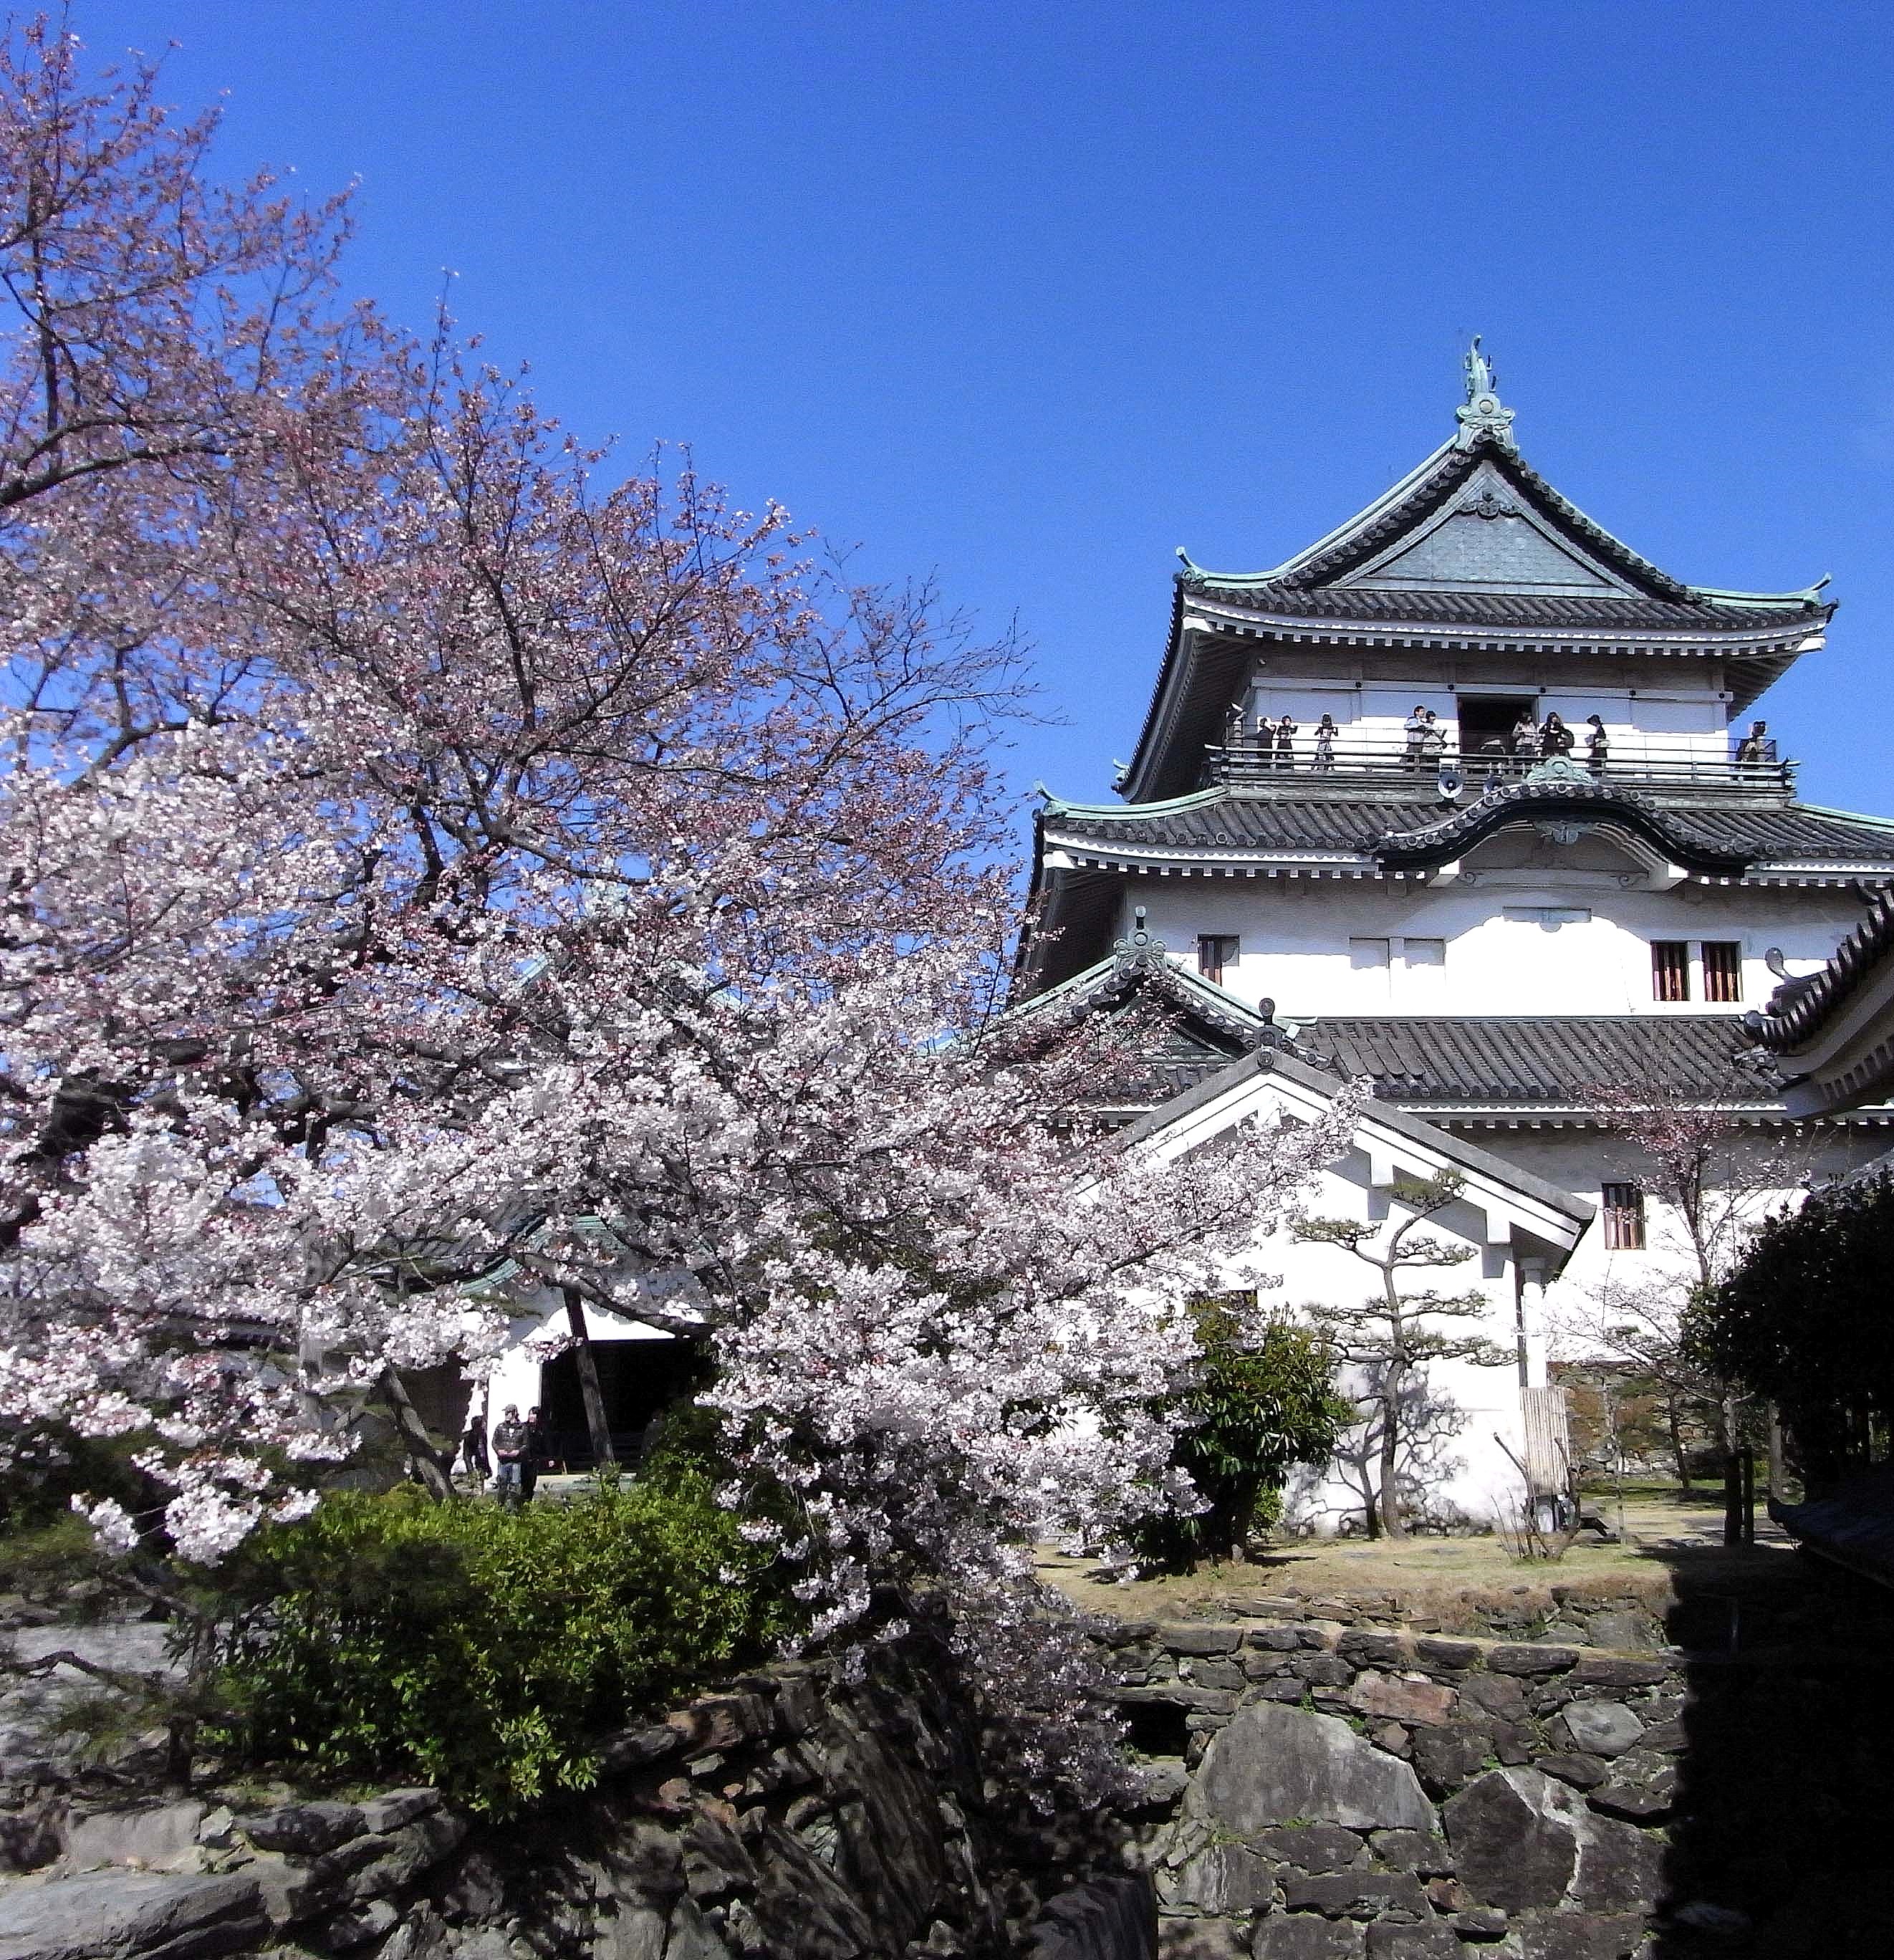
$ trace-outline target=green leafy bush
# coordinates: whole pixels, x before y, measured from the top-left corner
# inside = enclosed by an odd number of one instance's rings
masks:
[[[662,1483],[610,1481],[593,1497],[514,1511],[477,1500],[434,1504],[416,1492],[333,1494],[305,1521],[260,1535],[224,1576],[220,1682],[232,1713],[211,1740],[259,1764],[279,1764],[327,1780],[425,1780],[477,1810],[503,1815],[552,1792],[586,1789],[595,1779],[600,1736],[766,1654],[789,1625],[787,1605],[702,1476],[680,1470]]]
[[[1180,1431],[1173,1461],[1189,1475],[1208,1508],[1187,1517],[1158,1517],[1148,1527],[1143,1549],[1147,1558],[1172,1567],[1186,1567],[1197,1558],[1226,1556],[1240,1548],[1253,1529],[1274,1523],[1279,1515],[1282,1484],[1292,1465],[1326,1462],[1357,1411],[1335,1391],[1332,1362],[1324,1345],[1307,1329],[1276,1319],[1253,1337],[1231,1302],[1211,1298],[1194,1306],[1201,1360],[1192,1380],[1177,1397],[1173,1410],[1190,1425]]]

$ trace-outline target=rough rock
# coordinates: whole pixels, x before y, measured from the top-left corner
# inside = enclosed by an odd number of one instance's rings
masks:
[[[390,1790],[361,1804],[364,1830],[377,1835],[396,1831],[420,1818],[442,1808],[439,1793],[431,1788],[419,1787]]]
[[[1331,1917],[1370,1918],[1389,1911],[1422,1916],[1428,1911],[1428,1901],[1419,1881],[1410,1873],[1348,1872],[1320,1875],[1296,1875],[1286,1879],[1283,1887],[1285,1904],[1290,1911],[1314,1911]]]
[[[1578,1750],[1603,1758],[1615,1758],[1634,1746],[1643,1733],[1643,1723],[1629,1708],[1615,1701],[1574,1701],[1565,1708],[1563,1720]]]
[[[666,1916],[646,1905],[620,1906],[617,1912],[600,1923],[594,1944],[594,1960],[663,1960],[667,1927]],[[377,1956],[377,1960],[386,1960],[386,1955]]]
[[[1296,1626],[1281,1627],[1267,1627],[1252,1629],[1248,1636],[1249,1644],[1254,1649],[1269,1652],[1286,1653],[1297,1651],[1301,1647],[1300,1631]]]
[[[1574,1687],[1596,1686],[1620,1689],[1657,1685],[1665,1680],[1669,1672],[1663,1662],[1638,1660],[1613,1656],[1594,1655],[1585,1656],[1568,1678]]]
[[[447,1943],[447,1931],[443,1920],[428,1906],[410,1908],[378,1954],[376,1960],[444,1960]],[[649,1956],[634,1954],[601,1955],[601,1960],[661,1960],[664,1921],[658,1918],[658,1945]]]
[[[1232,1626],[1170,1623],[1159,1627],[1157,1637],[1160,1644],[1174,1653],[1201,1656],[1221,1655],[1234,1652],[1243,1642],[1243,1629]]]
[[[1374,1831],[1369,1840],[1375,1857],[1391,1869],[1415,1872],[1424,1876],[1449,1876],[1454,1869],[1452,1857],[1444,1841],[1437,1834],[1405,1830]]]
[[[1348,1920],[1332,1921],[1316,1915],[1276,1916],[1264,1920],[1257,1927],[1252,1952],[1255,1960],[1360,1960],[1364,1952],[1365,1930],[1360,1923]]]
[[[269,1930],[254,1881],[245,1875],[162,1874],[112,1871],[36,1884],[18,1884],[0,1891],[0,1960],[94,1960],[94,1956],[130,1956],[162,1952],[165,1960],[185,1960],[229,1953],[262,1942]]]
[[[1650,1911],[1662,1900],[1666,1846],[1660,1840],[1628,1822],[1587,1813],[1574,1818],[1579,1840],[1578,1866],[1571,1889],[1572,1901],[1584,1910],[1606,1914]]]
[[[1602,1916],[1576,1913],[1537,1914],[1515,1925],[1521,1960],[1627,1960],[1641,1946],[1644,1932],[1644,1921],[1637,1916]]]
[[[1584,1790],[1595,1787],[1605,1781],[1609,1773],[1606,1764],[1599,1758],[1580,1753],[1554,1753],[1539,1757],[1535,1766],[1547,1774]]]
[[[365,1820],[359,1806],[329,1801],[287,1805],[241,1822],[241,1828],[251,1842],[260,1849],[305,1856],[320,1855],[361,1834]]]
[[[1261,1831],[1251,1841],[1265,1855],[1301,1871],[1322,1873],[1347,1869],[1362,1858],[1363,1841],[1356,1833],[1335,1825],[1310,1825],[1298,1827],[1279,1827]]]
[[[692,1900],[681,1899],[672,1911],[664,1951],[664,1960],[732,1960],[729,1948]]]
[[[1483,1775],[1447,1803],[1442,1813],[1460,1882],[1473,1900],[1514,1914],[1531,1908],[1554,1906],[1561,1899],[1577,1868],[1577,1836],[1570,1815],[1561,1814],[1552,1793],[1561,1788],[1530,1769],[1501,1769]]]
[[[135,1864],[153,1869],[198,1869],[200,1863],[198,1831],[208,1810],[202,1803],[189,1801],[96,1811],[74,1819],[69,1828],[65,1860],[68,1869],[81,1873],[103,1866]]]
[[[1275,1900],[1275,1869],[1265,1858],[1244,1844],[1227,1842],[1215,1844],[1187,1860],[1175,1874],[1164,1873],[1158,1882],[1158,1898],[1164,1906],[1186,1905],[1210,1914],[1240,1914],[1267,1908]]]
[[[1367,1928],[1367,1960],[1459,1960],[1460,1943],[1447,1924],[1437,1920],[1410,1924],[1389,1922],[1371,1924]]]
[[[1544,1644],[1500,1646],[1489,1650],[1485,1660],[1488,1669],[1494,1673],[1530,1677],[1545,1676],[1563,1672],[1575,1666],[1581,1657],[1577,1649]]]
[[[1499,1720],[1515,1723],[1526,1720],[1528,1713],[1524,1689],[1519,1680],[1507,1675],[1478,1674],[1468,1677],[1461,1685],[1459,1691],[1463,1702]]]
[[[1597,1647],[1618,1649],[1647,1649],[1657,1643],[1650,1621],[1643,1615],[1629,1612],[1608,1611],[1593,1614],[1589,1618],[1587,1631],[1590,1641]]]
[[[399,1914],[387,1900],[379,1898],[347,1907],[333,1914],[317,1929],[304,1935],[304,1943],[325,1953],[351,1952],[389,1934],[396,1924]]]
[[[1144,1960],[1154,1946],[1156,1929],[1151,1888],[1141,1875],[1123,1874],[1097,1879],[1060,1895],[1047,1905],[1034,1930],[1027,1960]]]
[[[1458,1698],[1453,1690],[1428,1681],[1368,1671],[1359,1675],[1348,1697],[1351,1705],[1364,1714],[1412,1725],[1440,1726],[1450,1720]]]
[[[1186,1919],[1164,1917],[1159,1920],[1157,1947],[1158,1960],[1243,1960],[1249,1952],[1246,1921],[1240,1923],[1226,1919]]]
[[[1232,1835],[1243,1837],[1294,1820],[1335,1823],[1359,1828],[1432,1829],[1434,1815],[1411,1767],[1374,1748],[1337,1718],[1265,1701],[1246,1708],[1211,1740],[1185,1806],[1186,1813],[1202,1816]]]
[[[1493,1739],[1485,1732],[1457,1729],[1421,1729],[1412,1737],[1412,1761],[1426,1787],[1438,1794],[1448,1793],[1481,1772],[1494,1750]]]

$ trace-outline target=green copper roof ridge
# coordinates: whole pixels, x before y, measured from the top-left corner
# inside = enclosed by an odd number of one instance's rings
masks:
[[[1094,816],[1120,819],[1128,815],[1157,815],[1200,807],[1227,796],[1230,787],[1221,784],[1169,799],[1151,802],[1097,804],[1071,802],[1055,797],[1042,785],[1036,784],[1036,789],[1047,799],[1041,816]]]
[[[1793,810],[1841,819],[1874,829],[1894,831],[1894,817],[1881,816],[1813,804],[1798,800],[1788,807]]]
[[[1794,603],[1816,603],[1819,595],[1831,582],[1832,574],[1826,574],[1807,587],[1779,593],[1764,593],[1694,585],[1688,588],[1693,596],[1715,602],[1736,604],[1778,605]]]

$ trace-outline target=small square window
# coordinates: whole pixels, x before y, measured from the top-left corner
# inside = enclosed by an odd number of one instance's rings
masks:
[[[1642,1250],[1645,1246],[1644,1195],[1639,1187],[1629,1183],[1611,1183],[1602,1187],[1603,1218],[1606,1247],[1610,1250]]]
[[[1658,1002],[1682,1002],[1690,999],[1689,948],[1688,941],[1652,941],[1653,998]]]
[[[1702,946],[1704,997],[1708,1002],[1740,1003],[1742,998],[1742,948],[1740,942],[1704,941]]]
[[[1227,968],[1237,965],[1240,953],[1240,937],[1232,935],[1199,935],[1197,940],[1198,973],[1214,984],[1222,985]]]

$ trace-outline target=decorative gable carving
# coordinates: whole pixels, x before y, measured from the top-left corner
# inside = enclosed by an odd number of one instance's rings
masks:
[[[1360,567],[1336,580],[1337,586],[1412,590],[1484,590],[1555,596],[1628,596],[1632,588],[1560,531],[1489,463],[1483,465],[1447,503]]]

